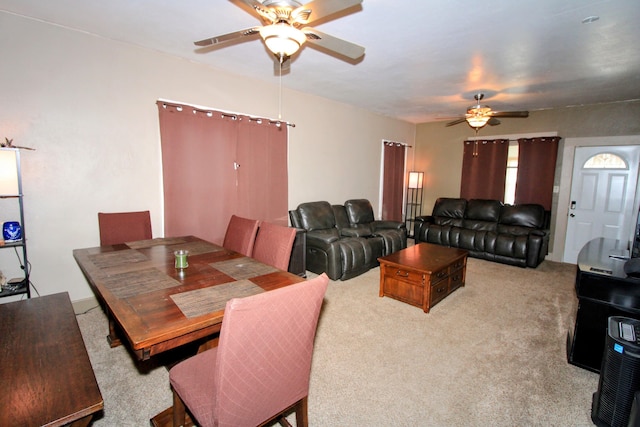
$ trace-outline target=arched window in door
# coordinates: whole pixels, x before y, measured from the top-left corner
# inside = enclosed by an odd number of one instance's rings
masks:
[[[626,161],[618,155],[611,153],[600,153],[596,155],[589,158],[585,163],[583,167],[585,169],[628,169],[628,165]]]

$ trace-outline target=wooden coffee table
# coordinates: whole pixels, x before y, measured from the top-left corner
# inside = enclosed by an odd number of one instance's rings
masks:
[[[380,297],[387,296],[421,308],[426,313],[435,305],[455,290],[465,284],[466,266],[468,251],[426,243],[420,243],[378,259],[380,263]]]

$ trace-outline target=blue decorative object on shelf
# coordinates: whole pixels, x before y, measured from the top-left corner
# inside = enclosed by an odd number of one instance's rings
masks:
[[[19,222],[15,221],[8,222],[4,222],[3,227],[3,237],[5,241],[9,243],[12,242],[16,242],[22,240],[22,230]]]

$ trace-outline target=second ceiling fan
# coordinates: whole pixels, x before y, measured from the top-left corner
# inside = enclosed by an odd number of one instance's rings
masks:
[[[484,93],[479,93],[473,96],[477,103],[468,108],[465,116],[450,122],[446,124],[447,127],[462,123],[466,121],[469,125],[477,131],[479,129],[487,125],[493,126],[501,123],[496,117],[503,117],[524,118],[528,117],[529,113],[528,111],[493,111],[489,106],[480,104],[480,102],[484,97]]]
[[[344,57],[352,59],[359,59],[364,53],[364,48],[358,45],[324,33],[307,25],[360,4],[363,0],[316,0],[303,4],[295,0],[237,0],[245,5],[248,10],[263,22],[264,26],[256,26],[198,41],[194,44],[202,47],[252,39],[260,35],[268,48],[275,56],[277,62],[281,65],[306,42],[313,44]]]

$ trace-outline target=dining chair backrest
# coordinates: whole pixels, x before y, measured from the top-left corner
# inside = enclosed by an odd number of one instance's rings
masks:
[[[297,425],[307,425],[307,404],[313,348],[319,314],[328,283],[326,273],[315,278],[279,289],[243,298],[231,299],[226,306],[217,347],[190,358],[172,368],[169,375],[171,384],[180,402],[186,406],[202,426],[257,426],[292,407],[296,408]]]
[[[107,213],[99,212],[98,216],[100,239],[100,245],[102,246],[119,244],[132,241],[152,239],[152,232],[150,216],[150,212],[148,211],[124,212]]]
[[[258,220],[249,219],[233,215],[232,215],[229,222],[225,235],[223,243],[224,248],[240,253],[246,256],[252,256],[253,249],[259,224]]]
[[[261,222],[255,241],[252,257],[259,261],[285,271],[288,270],[292,249],[296,234],[296,229],[266,222]]]

